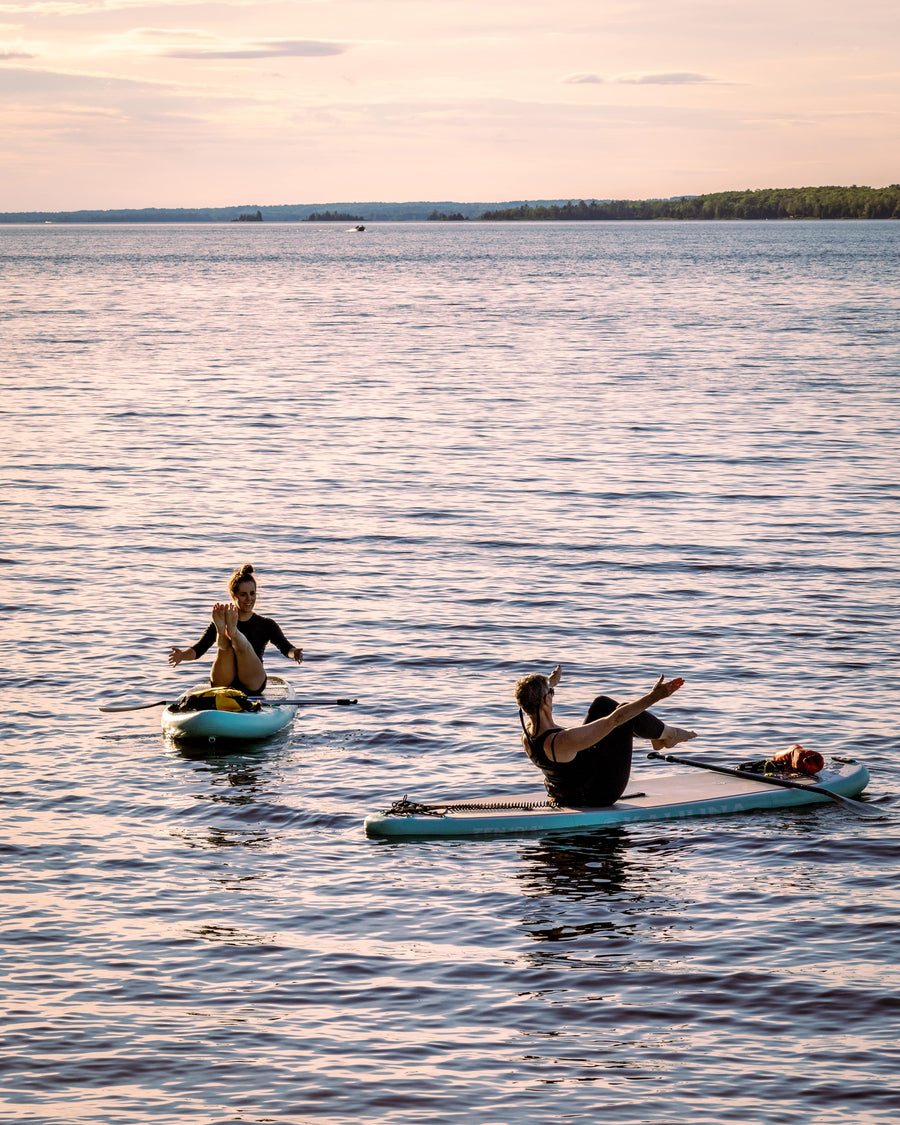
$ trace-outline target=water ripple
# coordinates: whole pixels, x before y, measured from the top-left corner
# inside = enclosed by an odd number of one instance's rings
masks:
[[[557,1119],[637,1125],[700,1120],[745,1124],[886,1125],[896,1117],[898,771],[894,711],[900,662],[895,624],[898,224],[376,224],[362,241],[300,224],[241,231],[223,227],[0,228],[6,294],[3,415],[5,685],[2,778],[6,988],[1,1105],[12,1121],[73,1125],[148,1125],[151,1121],[521,1125]],[[522,754],[511,685],[520,674],[564,664],[555,706],[562,722],[577,722],[599,690],[632,699],[663,672],[688,679],[664,716],[699,730],[696,754],[734,763],[764,756],[793,741],[870,766],[870,799],[892,815],[874,823],[833,805],[583,833],[403,844],[365,839],[362,817],[397,800],[540,793],[540,777]],[[355,708],[302,708],[290,730],[254,749],[164,742],[158,710],[100,715],[103,701],[177,698],[209,665],[168,667],[168,650],[197,640],[233,566],[247,558],[260,569],[260,604],[306,652],[301,669],[270,651],[266,663],[306,694],[358,697]],[[661,767],[636,754],[634,782]]]

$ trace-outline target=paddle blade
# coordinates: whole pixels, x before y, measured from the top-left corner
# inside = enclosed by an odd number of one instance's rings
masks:
[[[823,789],[822,792],[825,792],[840,804],[848,807],[860,816],[870,819],[885,819],[889,814],[884,810],[874,807],[845,796],[839,795]]]
[[[102,712],[112,713],[134,711],[158,707],[167,706],[169,701],[163,700],[157,700],[138,704],[109,704],[101,705],[98,709]]]

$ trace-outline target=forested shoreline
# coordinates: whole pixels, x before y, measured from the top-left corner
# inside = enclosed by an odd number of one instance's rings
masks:
[[[646,220],[663,219],[686,220],[883,219],[900,219],[900,184],[878,189],[863,187],[820,187],[732,191],[662,200],[577,201],[561,205],[523,205],[517,208],[485,212],[480,218],[487,221],[584,220]]]
[[[440,202],[380,202],[319,205],[306,204],[261,206],[257,204],[214,208],[153,208],[56,212],[0,212],[0,224],[71,223],[169,223],[274,222],[363,222],[380,222],[454,221],[687,220],[900,219],[900,183],[883,188],[833,186],[733,191],[659,199],[631,200],[518,200],[501,204]]]

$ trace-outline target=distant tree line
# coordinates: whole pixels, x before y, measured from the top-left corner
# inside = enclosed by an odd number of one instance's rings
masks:
[[[523,205],[509,209],[485,212],[479,217],[484,220],[617,220],[679,219],[688,220],[771,219],[900,219],[900,184],[880,189],[865,187],[813,187],[793,189],[769,189],[723,192],[661,200],[628,200],[568,202],[562,205]]]
[[[336,221],[347,222],[360,223],[365,221],[363,216],[357,216],[343,212],[334,212],[326,210],[322,212],[312,212],[305,221],[312,222],[332,222]]]
[[[427,220],[430,221],[467,221],[467,216],[460,212],[449,214],[435,210],[428,215]]]
[[[900,219],[900,184],[878,189],[866,187],[816,187],[727,192],[665,199],[635,200],[574,201],[561,199],[468,203],[439,201],[398,203],[350,201],[330,204],[327,211],[322,204],[281,204],[266,206],[265,219],[272,222],[333,221],[357,224],[367,221],[345,208],[363,208],[370,221],[458,221],[462,219],[524,220],[729,219]],[[218,208],[151,208],[57,212],[41,211],[0,213],[0,223],[210,223],[234,221],[235,211],[255,217],[258,203]]]

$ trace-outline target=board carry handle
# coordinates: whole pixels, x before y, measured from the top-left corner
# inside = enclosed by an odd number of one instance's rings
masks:
[[[880,818],[886,814],[864,804],[820,786],[815,787],[802,783],[749,772],[673,755],[664,754],[654,751],[647,754],[648,759],[658,759],[671,763],[684,765],[720,773],[782,788],[798,790],[809,793],[820,794],[853,811],[858,815],[870,818]]]

